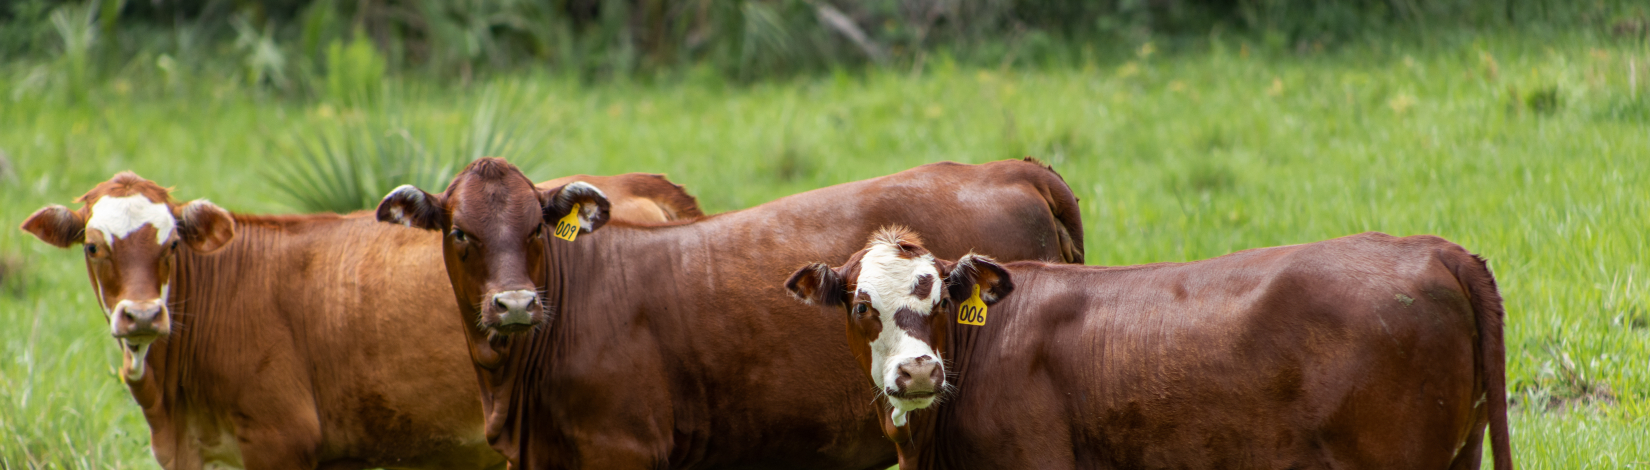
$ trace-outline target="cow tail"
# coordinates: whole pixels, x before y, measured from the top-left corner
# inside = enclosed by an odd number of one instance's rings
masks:
[[[1484,384],[1490,408],[1488,417],[1494,468],[1498,470],[1513,470],[1512,464],[1507,409],[1504,321],[1505,313],[1502,300],[1492,274],[1483,258],[1470,254],[1471,263],[1465,263],[1458,259],[1459,254],[1445,253],[1444,259],[1454,261],[1447,264],[1467,291],[1471,307],[1475,315],[1482,361]]]
[[[1084,248],[1083,227],[1077,198],[1062,176],[1049,165],[1033,157],[1027,156],[1023,160],[1037,165],[1054,177],[1043,185],[1043,192],[1052,213],[1059,224],[1057,230],[1063,262],[1077,264],[1084,264]]]

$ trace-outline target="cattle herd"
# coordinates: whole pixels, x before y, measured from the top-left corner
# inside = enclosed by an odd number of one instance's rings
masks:
[[[304,215],[235,215],[205,200],[178,202],[161,186],[125,171],[89,190],[77,210],[54,204],[31,214],[21,228],[55,247],[82,246],[92,289],[123,355],[120,375],[148,421],[154,458],[166,469],[545,468],[632,469],[693,468],[807,469],[1022,468],[1479,468],[1488,431],[1495,469],[1510,470],[1501,299],[1487,264],[1458,245],[1437,237],[1367,233],[1307,244],[1247,250],[1203,261],[1118,267],[1083,266],[1085,245],[1077,198],[1055,170],[1032,159],[971,165],[944,162],[789,196],[747,209],[706,216],[689,193],[659,175],[573,176],[536,184],[503,159],[483,158],[471,163],[439,194],[404,185],[387,195],[375,212]]]

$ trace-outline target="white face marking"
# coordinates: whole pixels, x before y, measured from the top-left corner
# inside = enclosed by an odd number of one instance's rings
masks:
[[[871,341],[871,373],[873,381],[879,390],[888,390],[899,376],[898,365],[921,356],[927,356],[936,360],[942,359],[928,344],[909,335],[896,324],[895,316],[901,308],[908,309],[925,317],[931,314],[940,297],[941,281],[932,256],[928,254],[914,258],[903,258],[897,245],[877,240],[861,259],[860,275],[857,281],[858,291],[866,294],[871,300],[871,304],[880,314],[882,326],[879,336]],[[932,398],[911,400],[889,397],[890,402],[897,407],[895,421],[903,421],[903,410],[920,409],[932,403]],[[930,291],[923,299],[911,294],[921,275],[933,276]]]
[[[104,235],[106,244],[112,245],[115,239],[123,239],[146,224],[155,228],[157,236],[156,244],[163,244],[171,237],[175,227],[175,221],[167,204],[153,202],[140,194],[120,197],[102,197],[92,206],[92,215],[86,226],[90,229],[96,229]]]
[[[104,196],[92,206],[92,216],[87,222],[87,229],[95,229],[103,234],[106,246],[113,245],[115,239],[123,239],[147,224],[156,229],[156,244],[163,244],[172,236],[176,223],[167,204],[154,202],[141,194],[121,197]],[[145,361],[150,344],[138,345],[135,351],[127,346],[126,341],[120,340],[121,349],[130,367],[126,374],[126,380],[140,380],[145,374]],[[101,283],[95,282],[98,291],[99,303],[107,317],[133,303],[130,299],[121,300],[112,310],[106,306]],[[169,286],[162,280],[160,297],[156,300],[164,306],[169,294]],[[111,320],[111,334],[117,333]]]

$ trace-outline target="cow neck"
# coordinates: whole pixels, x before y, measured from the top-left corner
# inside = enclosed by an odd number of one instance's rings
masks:
[[[553,391],[538,386],[552,378],[562,357],[582,345],[595,344],[601,347],[623,347],[611,343],[612,338],[602,337],[605,315],[627,315],[658,297],[647,295],[661,284],[649,279],[701,279],[682,274],[683,258],[707,253],[684,247],[682,240],[693,239],[699,234],[725,227],[727,219],[715,217],[661,224],[633,224],[613,220],[598,232],[580,235],[575,243],[547,237],[542,289],[545,309],[554,312],[547,325],[524,335],[493,341],[493,346],[507,355],[496,369],[481,370],[487,391],[483,398],[486,434],[491,446],[520,468],[539,468],[547,459],[573,463],[579,458],[571,449],[543,448],[545,442],[566,442],[555,436],[532,437],[536,433],[556,433],[554,425],[547,426],[542,417],[554,415]]]
[[[947,379],[953,382],[955,388],[938,406],[911,414],[908,426],[896,434],[896,444],[902,459],[901,468],[929,469],[956,468],[968,468],[979,465],[965,460],[965,456],[949,452],[948,444],[961,437],[956,431],[968,425],[959,404],[965,405],[970,389],[970,378],[977,369],[990,366],[994,361],[990,356],[995,349],[992,345],[1001,338],[996,333],[1003,331],[1007,323],[1016,317],[1005,300],[991,307],[986,325],[981,326],[962,324],[954,321],[956,303],[946,299],[946,314],[954,319],[947,322],[948,341],[942,353],[947,367]]]
[[[554,314],[550,320],[549,335],[542,329],[534,336],[552,338],[558,341],[581,338],[568,338],[562,332],[595,315],[620,314],[634,303],[645,301],[650,287],[630,282],[640,279],[675,279],[681,276],[682,258],[706,253],[685,253],[681,240],[693,238],[688,232],[701,232],[716,224],[716,219],[680,223],[635,225],[620,221],[611,222],[599,232],[582,235],[575,244],[547,237],[546,263],[543,267],[545,304]]]
[[[147,371],[142,378],[126,383],[151,426],[152,444],[157,455],[179,456],[175,452],[190,435],[188,423],[197,420],[215,421],[214,417],[192,416],[187,413],[191,403],[212,402],[216,391],[224,386],[196,368],[201,363],[220,359],[238,347],[236,334],[255,332],[254,315],[238,315],[234,305],[245,301],[236,299],[247,273],[267,264],[268,253],[280,251],[281,236],[273,230],[258,225],[256,216],[233,215],[237,225],[235,238],[219,251],[209,255],[197,253],[186,245],[180,243],[169,282],[167,303],[172,323],[170,335],[154,342],[146,358]]]

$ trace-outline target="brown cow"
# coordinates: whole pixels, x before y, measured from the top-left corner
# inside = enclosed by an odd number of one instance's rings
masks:
[[[883,224],[900,222],[947,232],[934,249],[959,256],[972,248],[1006,258],[1081,261],[1081,229],[1074,196],[1056,173],[1039,164],[1017,161],[972,165],[938,163],[883,177],[793,195],[756,207],[673,224],[604,223],[609,203],[597,189],[579,183],[537,192],[514,167],[501,160],[481,160],[462,171],[444,193],[435,196],[411,187],[398,188],[380,205],[379,217],[445,232],[445,257],[482,387],[488,439],[519,468],[883,468],[895,459],[873,416],[875,392],[862,384],[840,339],[841,323],[795,303],[768,278],[785,275],[805,260],[850,255],[860,244],[820,234],[838,229],[868,233]]]
[[[123,348],[122,374],[151,428],[151,448],[162,467],[174,469],[232,466],[248,468],[479,468],[502,465],[503,458],[486,446],[481,430],[482,420],[458,327],[449,320],[455,306],[440,267],[439,238],[427,232],[380,224],[364,213],[351,215],[263,216],[231,214],[203,199],[180,205],[166,190],[129,172],[102,183],[78,200],[86,205],[77,211],[54,205],[35,212],[21,228],[60,248],[83,243],[87,268],[112,333]],[[698,215],[693,199],[659,176],[633,174],[593,180],[628,207],[647,208],[632,202],[632,195],[675,205],[618,214],[653,219],[662,214]]]
[[[1062,266],[1036,262],[999,263],[971,253],[953,264],[931,255],[910,231],[883,230],[839,269],[817,264],[799,269],[785,284],[797,297],[843,316],[859,365],[885,397],[882,427],[899,447],[901,469],[1270,468],[1477,469],[1486,421],[1490,426],[1497,469],[1511,469],[1507,430],[1501,299],[1486,264],[1457,245],[1431,235],[1399,238],[1373,232],[1310,244],[1249,250],[1203,261],[1123,267]]]

